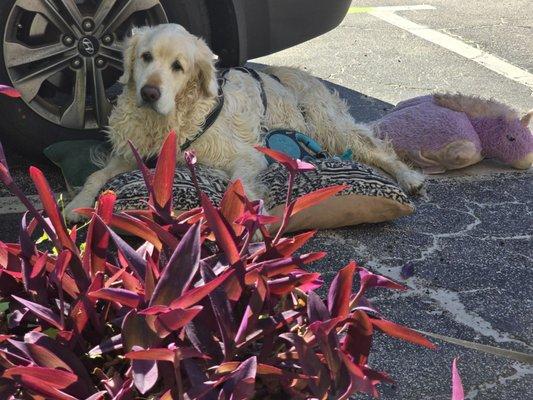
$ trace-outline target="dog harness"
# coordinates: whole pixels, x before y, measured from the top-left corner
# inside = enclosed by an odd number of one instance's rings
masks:
[[[186,140],[180,147],[181,153],[188,149],[197,140],[215,123],[221,112],[224,104],[224,97],[223,88],[227,80],[226,76],[232,69],[241,72],[246,73],[253,77],[260,85],[261,98],[264,109],[263,115],[266,114],[268,104],[263,80],[259,74],[253,69],[245,67],[237,67],[233,68],[230,68],[219,71],[218,82],[218,90],[217,103],[208,115],[205,121],[196,134],[192,137]],[[281,83],[278,77],[271,75],[270,76]]]
[[[196,134],[192,138],[188,138],[180,147],[181,152],[184,152],[212,126],[220,114],[222,110],[224,103],[224,95],[222,89],[223,85],[221,85],[219,80],[217,102],[215,106],[207,116],[205,121]]]

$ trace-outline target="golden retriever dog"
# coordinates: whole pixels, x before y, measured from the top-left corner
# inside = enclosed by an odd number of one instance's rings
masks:
[[[269,67],[258,73],[263,81],[267,102],[266,110],[263,102],[260,82],[251,75],[238,70],[229,70],[223,87],[224,105],[217,119],[191,147],[195,152],[200,163],[225,171],[231,179],[241,179],[248,196],[253,199],[262,197],[265,189],[255,183],[256,174],[268,166],[265,157],[253,148],[260,144],[262,133],[278,128],[287,128],[305,133],[321,144],[329,154],[339,154],[350,148],[356,160],[381,168],[394,177],[405,191],[416,193],[423,186],[423,176],[403,163],[388,144],[376,138],[368,127],[354,122],[346,103],[316,78],[298,69],[286,67]],[[66,216],[72,223],[80,219],[73,209],[92,206],[98,193],[106,182],[116,175],[135,169],[136,164],[128,144],[130,139],[143,157],[150,158],[157,155],[168,132],[173,129],[178,137],[179,146],[192,137],[200,130],[209,114],[218,103],[218,82],[213,53],[203,40],[191,34],[180,25],[166,24],[136,29],[124,45],[124,73],[120,80],[125,86],[110,116],[108,134],[112,147],[112,153],[105,167],[91,175],[81,191],[66,208]],[[183,161],[183,154],[178,154],[179,161]]]

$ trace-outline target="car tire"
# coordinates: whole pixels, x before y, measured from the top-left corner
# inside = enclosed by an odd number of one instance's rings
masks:
[[[21,99],[10,98],[0,95],[0,140],[18,152],[34,159],[44,159],[43,149],[56,142],[66,140],[89,139],[105,139],[104,135],[97,129],[77,130],[61,126],[44,118],[33,110]],[[170,22],[178,23],[184,26],[193,33],[205,39],[209,42],[210,38],[210,27],[207,9],[203,0],[159,0]],[[0,10],[0,50],[4,47],[4,36],[9,15],[16,0],[4,0]],[[4,52],[0,51],[0,83],[11,85],[4,58]]]

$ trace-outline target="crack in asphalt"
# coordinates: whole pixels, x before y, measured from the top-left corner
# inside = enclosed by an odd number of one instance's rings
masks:
[[[394,297],[406,297],[417,296],[423,298],[428,298],[438,305],[441,310],[449,313],[454,320],[456,322],[471,329],[478,334],[492,339],[498,343],[513,343],[529,350],[533,350],[532,346],[521,340],[515,338],[510,334],[506,332],[501,332],[494,328],[491,323],[484,319],[476,313],[468,310],[459,298],[459,293],[448,289],[432,287],[428,281],[422,278],[415,277],[411,277],[404,281],[401,275],[401,269],[404,264],[422,260],[425,258],[412,259],[395,266],[391,265],[384,266],[382,261],[392,261],[400,259],[393,257],[387,257],[377,258],[371,255],[366,246],[360,243],[354,243],[351,239],[347,239],[337,234],[333,233],[339,241],[352,246],[359,256],[368,260],[364,264],[374,271],[404,284],[409,287],[410,290],[406,292],[396,292]],[[479,218],[473,223],[469,224],[470,229],[466,229],[450,234],[439,234],[434,236],[447,237],[458,236],[470,230],[475,226],[479,225]],[[436,251],[440,247],[434,243],[427,249],[422,251],[422,253],[428,255]]]
[[[432,299],[442,311],[448,312],[454,321],[471,329],[478,334],[492,339],[498,343],[513,343],[532,351],[533,347],[521,340],[516,339],[510,334],[506,332],[502,332],[494,328],[491,323],[487,321],[475,312],[467,310],[466,306],[462,302],[458,293],[448,289],[432,287],[430,283],[421,278],[412,277],[403,282],[412,290],[405,293],[400,293],[397,295],[401,297],[408,296],[415,296]],[[387,276],[398,281],[403,281],[400,275],[401,271],[401,266],[383,266],[381,260],[371,259],[365,263],[377,273]]]
[[[496,328],[492,324],[477,313],[468,309],[461,300],[459,292],[447,288],[437,287],[426,279],[414,276],[404,279],[401,275],[402,267],[408,263],[419,263],[430,260],[437,254],[447,248],[446,239],[451,239],[467,237],[478,240],[486,241],[519,240],[530,240],[532,235],[524,233],[513,234],[508,236],[492,236],[488,234],[481,236],[473,231],[484,223],[479,211],[499,206],[503,207],[511,205],[525,205],[515,197],[506,192],[502,194],[511,196],[510,201],[499,201],[482,203],[466,198],[461,204],[466,210],[448,207],[435,203],[440,200],[428,198],[423,204],[424,209],[421,213],[427,213],[431,208],[459,214],[464,216],[460,229],[451,232],[435,233],[417,230],[416,234],[431,238],[429,245],[422,247],[418,247],[408,244],[407,246],[417,249],[419,256],[405,258],[380,256],[376,257],[371,250],[359,240],[348,238],[339,233],[333,232],[328,232],[328,237],[345,247],[351,248],[359,258],[367,260],[364,264],[376,272],[406,284],[412,290],[405,292],[396,293],[386,296],[395,298],[415,296],[429,300],[443,312],[447,312],[454,321],[461,325],[469,328],[477,334],[490,339],[497,343],[507,343],[517,345],[529,351],[533,350],[533,346],[509,333]],[[527,255],[513,252],[514,256],[530,259]],[[474,289],[479,290],[499,289],[492,287],[488,288]],[[506,249],[500,249],[507,254]],[[447,185],[446,181],[439,181]],[[526,214],[530,214],[528,207]]]
[[[476,399],[478,395],[488,390],[496,388],[499,385],[505,385],[512,381],[519,380],[529,375],[533,375],[533,366],[529,365],[525,365],[517,362],[510,365],[515,371],[513,374],[506,376],[499,375],[494,381],[490,382],[486,382],[476,386],[475,388],[469,390],[465,395],[465,399]]]

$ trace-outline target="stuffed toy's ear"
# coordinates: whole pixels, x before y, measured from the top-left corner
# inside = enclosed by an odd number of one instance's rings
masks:
[[[198,76],[201,88],[206,97],[212,97],[218,95],[218,86],[216,74],[216,69],[214,65],[214,55],[203,39],[198,38],[197,41],[198,44],[196,58],[196,65],[199,76]]]
[[[123,50],[123,60],[124,70],[123,75],[119,78],[119,82],[125,85],[129,83],[131,79],[133,73],[133,69],[136,56],[136,51],[137,45],[141,37],[144,35],[148,28],[144,27],[142,28],[133,28],[131,36],[125,40]]]
[[[522,117],[521,122],[525,127],[529,127],[528,126],[532,119],[533,115],[533,109],[526,114]]]

